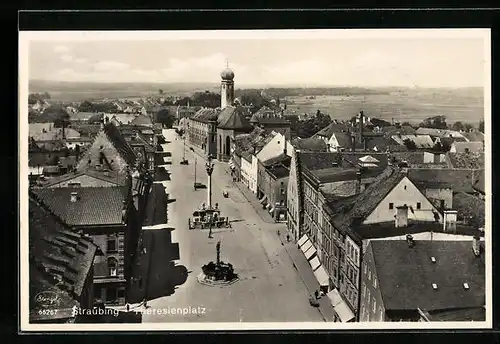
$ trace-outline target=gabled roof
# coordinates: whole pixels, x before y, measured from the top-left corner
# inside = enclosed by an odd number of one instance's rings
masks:
[[[79,187],[47,188],[33,189],[32,191],[36,199],[40,202],[65,223],[70,226],[114,225],[118,225],[122,224],[122,217],[123,203],[126,199],[127,187],[121,186],[113,186],[111,187]],[[77,192],[78,198],[75,203],[71,201],[71,192]]]
[[[446,129],[425,128],[421,127],[416,130],[416,134],[419,135],[428,135],[442,138],[445,137],[464,138],[464,137],[460,132]]]
[[[411,168],[408,172],[408,176],[417,186],[432,187],[447,187],[452,188],[453,192],[465,192],[469,193],[474,191],[472,187],[474,180],[474,173],[478,174],[472,170],[466,169],[432,168],[427,169],[423,168]]]
[[[148,126],[152,126],[153,124],[153,123],[150,117],[146,115],[140,114],[139,114],[132,120],[130,124],[135,125]]]
[[[319,137],[317,136],[324,137],[330,139],[333,134],[345,133],[346,135],[349,131],[349,127],[346,124],[337,122],[332,122],[326,127],[322,129],[312,136],[315,137]]]
[[[28,165],[32,167],[43,166],[54,166],[58,164],[59,160],[59,159],[58,155],[50,153],[51,152],[29,152],[28,155]]]
[[[118,129],[115,125],[109,122],[104,126],[104,132],[110,141],[117,150],[120,155],[126,162],[129,166],[133,166],[136,162],[136,158],[135,154]]]
[[[93,136],[97,134],[100,130],[100,124],[71,124],[71,127],[80,133],[81,136]]]
[[[432,140],[431,136],[427,135],[394,135],[390,137],[399,144],[404,145],[406,140],[408,140],[414,143],[416,147],[420,149],[425,148],[433,148],[435,145],[434,141]]]
[[[278,179],[281,178],[288,177],[290,172],[289,165],[288,166],[288,167],[281,163],[277,163],[266,167],[266,171],[273,176]]]
[[[237,130],[247,130],[253,128],[249,122],[246,118],[249,114],[248,110],[241,106],[236,107],[232,106],[226,106],[220,113],[218,117],[218,128],[224,129]]]
[[[333,218],[334,222],[342,229],[347,230],[351,227],[353,220],[364,220],[378,205],[401,181],[401,180],[407,176],[396,168],[388,167],[380,174],[374,180],[364,191],[356,196],[341,201],[341,203],[336,205],[338,215]]]
[[[369,243],[372,254],[385,310],[417,310],[417,308],[428,311],[480,307],[485,305],[485,266],[483,256],[477,257],[473,254],[471,241],[431,241],[427,240],[415,241],[415,245],[410,249],[406,240],[376,240]],[[431,262],[431,257],[435,257],[436,263]],[[464,289],[464,283],[468,284],[469,289]],[[433,284],[437,284],[437,289],[433,290]]]
[[[297,137],[292,140],[291,143],[293,147],[304,152],[327,152],[327,145],[324,140],[318,137],[317,138],[313,137],[302,139]]]
[[[281,153],[280,155],[273,157],[270,158],[262,162],[263,166],[267,167],[272,165],[280,163],[280,164],[284,164],[289,166],[291,161],[291,157],[284,153]]]
[[[80,234],[71,231],[65,226],[52,214],[32,198],[30,196],[29,205],[29,244],[30,266],[33,270],[30,269],[30,291],[41,287],[39,279],[34,279],[32,274],[34,270],[38,270],[38,277],[46,280],[47,284],[55,286],[57,282],[57,275],[62,279],[60,284],[61,288],[65,288],[72,295],[77,297],[81,295],[87,277],[92,266],[97,247],[92,241]]]
[[[108,171],[107,174],[103,171],[97,171],[94,167],[88,166],[84,170],[67,173],[60,176],[55,177],[48,179],[44,184],[43,182],[43,187],[50,187],[76,178],[84,175],[89,176],[93,178],[99,179],[117,185],[125,185],[127,177],[125,175],[117,173],[113,171]]]
[[[297,152],[297,157],[303,169],[307,169],[310,171],[317,170],[334,167],[335,164],[341,163],[341,157],[342,157],[340,153],[324,152]]]
[[[211,117],[219,115],[220,109],[206,108],[202,108],[199,110],[190,117],[191,120],[194,120],[199,122],[208,123],[208,122]]]

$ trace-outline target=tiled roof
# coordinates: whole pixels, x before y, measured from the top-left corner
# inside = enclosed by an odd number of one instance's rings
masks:
[[[66,174],[48,179],[43,185],[44,187],[48,187],[56,185],[73,179],[81,176],[85,175],[102,180],[118,185],[126,185],[126,175],[114,172],[115,171],[107,171],[107,176],[105,172],[96,170],[95,167],[87,166],[84,170],[76,172],[66,173]]]
[[[297,150],[315,152],[327,152],[328,147],[324,140],[320,138],[314,138],[314,137],[302,139],[297,137],[292,140],[291,143]]]
[[[132,120],[130,124],[135,125],[148,126],[152,126],[153,124],[153,123],[150,117],[146,115],[140,114],[139,114]]]
[[[456,153],[464,153],[468,151],[472,153],[479,153],[483,152],[483,142],[455,142],[452,144],[452,148],[455,148]]]
[[[284,164],[286,167],[288,164],[288,168],[290,166],[291,158],[291,157],[284,153],[281,153],[280,155],[273,157],[270,158],[262,162],[263,166],[267,167],[276,164]]]
[[[88,136],[86,137],[95,136],[100,130],[100,124],[72,124],[71,127],[80,133],[81,136]]]
[[[107,225],[113,225],[122,224],[122,217],[123,203],[126,199],[127,188],[122,186],[115,186],[111,187],[73,187],[32,189],[37,200],[44,204],[49,210],[70,226]],[[71,192],[77,192],[78,197],[75,203],[71,201]]]
[[[439,186],[452,188],[454,192],[474,192],[472,187],[474,180],[474,174],[478,174],[472,170],[464,169],[425,169],[411,168],[408,172],[408,178],[417,185],[422,186],[428,186],[432,187]]]
[[[467,224],[479,228],[485,226],[485,202],[481,198],[462,192],[453,194],[453,209],[457,211],[457,216],[459,220],[463,220]]]
[[[318,170],[308,171],[316,180],[319,183],[330,183],[342,181],[356,180],[358,169],[347,169],[340,167],[329,167],[331,168],[322,169]],[[362,178],[373,178],[379,175],[383,172],[384,168],[371,168],[363,171]]]
[[[480,307],[485,304],[485,266],[483,257],[477,257],[473,254],[471,241],[415,241],[415,246],[410,248],[405,240],[377,240],[370,243],[385,310],[415,310],[419,308],[426,311]],[[435,257],[436,263],[431,262],[431,257]],[[469,289],[464,288],[464,283],[468,283]],[[433,284],[437,284],[437,289],[433,290]]]
[[[373,210],[387,195],[406,175],[395,168],[388,167],[380,174],[374,180],[364,191],[356,196],[341,201],[341,204],[336,204],[334,208],[337,210],[337,216],[335,216],[334,221],[340,228],[347,230],[352,227],[353,221],[364,220]]]
[[[145,151],[149,153],[153,153],[156,152],[156,148],[149,143],[147,139],[146,139],[138,132],[134,135],[130,136],[126,138],[126,140],[131,146],[134,145],[138,145],[136,144],[142,145],[145,147]]]
[[[317,170],[334,167],[334,164],[340,164],[342,159],[341,153],[323,152],[297,152],[297,157],[303,169],[305,168],[310,171]]]
[[[328,139],[330,139],[333,134],[338,134],[343,133],[348,134],[349,130],[349,128],[346,124],[337,122],[332,122],[326,127],[322,129],[315,134],[314,133],[313,137],[317,137],[319,136],[324,137]]]
[[[52,166],[57,165],[59,161],[59,157],[55,154],[53,154],[49,152],[29,152],[28,155],[28,165],[32,167],[43,166]]]
[[[104,126],[104,131],[106,135],[110,141],[117,150],[118,152],[126,162],[129,166],[133,166],[136,162],[136,158],[135,154],[123,136],[115,125],[110,122]]]
[[[30,264],[40,272],[40,277],[42,276],[55,286],[58,275],[62,280],[61,287],[73,295],[80,296],[87,277],[89,272],[92,267],[93,261],[97,248],[91,241],[82,235],[71,231],[61,224],[56,217],[50,213],[34,200],[30,198],[29,205],[29,244]],[[30,279],[30,284],[37,284],[37,280]]]
[[[290,172],[289,167],[287,167],[280,163],[278,163],[272,165],[268,167],[266,167],[266,171],[270,174],[274,176],[276,178],[281,178],[288,177]]]
[[[53,127],[53,123],[29,123],[28,130],[29,128],[29,137],[37,138],[38,137],[45,131],[45,132],[49,132],[51,131]]]
[[[479,169],[485,169],[485,157],[484,153],[448,153],[449,160],[453,168]]]
[[[401,145],[404,145],[406,140],[413,142],[418,149],[433,148],[435,145],[434,141],[432,140],[431,136],[427,135],[392,135],[391,138],[396,142]]]
[[[451,130],[443,129],[425,128],[421,127],[416,130],[416,134],[419,135],[428,135],[441,138],[445,137],[464,138],[464,137],[460,132]]]
[[[415,129],[409,126],[403,126],[399,127],[393,126],[389,126],[387,127],[383,127],[382,126],[381,131],[387,135],[399,135],[397,134],[404,135],[413,135],[417,132],[416,131]]]
[[[266,132],[264,129],[256,127],[248,134],[244,134],[236,135],[234,140],[236,148],[240,151],[251,151],[253,154],[253,146],[258,142],[264,137],[266,136]]]
[[[388,165],[388,156],[386,153],[370,152],[343,152],[339,154],[341,154],[343,159],[348,162],[353,166],[360,166],[365,165],[369,161],[364,161],[360,159],[368,159],[365,157],[371,157],[379,161],[373,163],[377,165],[377,167],[384,168]]]
[[[100,124],[104,119],[104,114],[102,113],[95,113],[87,120],[89,124]]]
[[[60,151],[66,149],[65,141],[61,140],[56,140],[58,141],[42,142],[37,142],[37,146],[41,149],[46,152],[55,152]]]
[[[248,130],[252,128],[251,124],[250,124],[246,118],[249,114],[247,109],[241,106],[236,107],[232,106],[226,106],[220,113],[218,117],[218,128],[224,129],[239,130]]]
[[[191,119],[200,122],[207,123],[212,116],[217,115],[219,114],[220,110],[221,109],[205,108],[201,108],[201,109],[197,111],[194,115],[189,118]]]
[[[473,307],[475,308],[457,309],[447,311],[426,313],[426,315],[430,321],[449,321],[486,321],[486,312],[485,307]]]

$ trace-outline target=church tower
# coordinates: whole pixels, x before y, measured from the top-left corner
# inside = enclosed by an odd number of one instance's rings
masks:
[[[221,109],[223,109],[229,105],[232,105],[234,100],[234,72],[226,64],[226,68],[221,72],[221,79],[222,77],[221,86]]]

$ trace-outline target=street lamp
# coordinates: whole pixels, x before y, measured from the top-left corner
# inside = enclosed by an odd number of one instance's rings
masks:
[[[212,209],[212,189],[211,191],[212,183],[211,178],[213,171],[214,167],[214,163],[212,161],[212,157],[213,156],[209,155],[208,156],[206,164],[206,170],[208,177],[207,199],[207,205],[209,210],[211,211]],[[213,213],[211,213],[209,223],[209,233],[208,237],[212,239],[212,227]]]

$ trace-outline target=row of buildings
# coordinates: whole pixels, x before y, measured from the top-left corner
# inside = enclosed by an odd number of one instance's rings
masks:
[[[290,138],[289,124],[281,109],[264,109],[252,115],[243,107],[232,101],[233,73],[226,69],[221,73],[222,109],[201,109],[185,121],[189,143],[226,162],[236,182],[240,182],[251,190],[276,221],[286,223],[289,233],[310,264],[320,288],[331,301],[334,316],[332,321],[424,321],[447,320],[485,320],[485,281],[484,248],[485,206],[484,135],[476,131],[464,133],[428,128],[415,129],[408,126],[373,127],[368,125],[368,118],[361,111],[354,122],[333,122],[308,139]]]
[[[133,267],[141,248],[143,226],[148,223],[155,208],[166,208],[166,197],[162,184],[153,184],[157,170],[157,141],[162,131],[155,130],[150,119],[138,118],[136,125],[124,125],[104,117],[89,145],[79,153],[72,168],[54,176],[42,176],[30,184],[29,194],[30,322],[43,323],[86,321],[71,312],[73,307],[84,309],[106,308],[123,305],[130,300],[130,289],[133,279]]]

